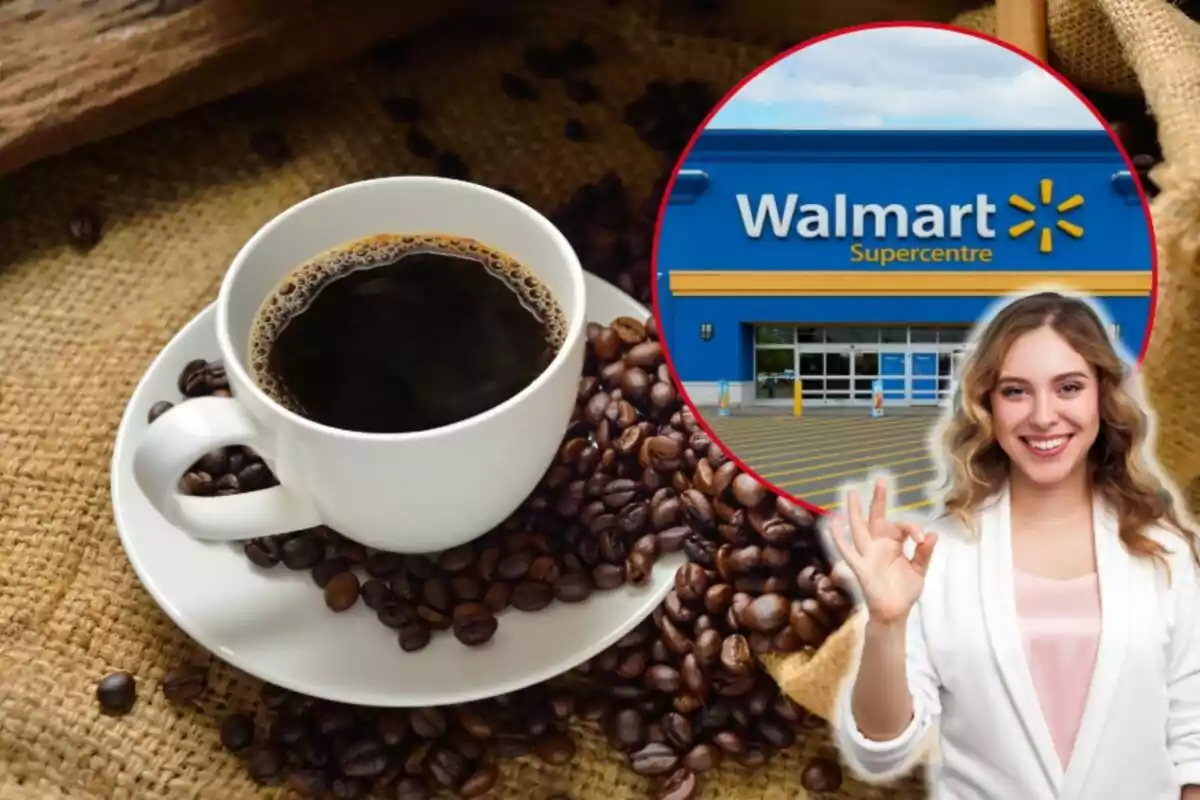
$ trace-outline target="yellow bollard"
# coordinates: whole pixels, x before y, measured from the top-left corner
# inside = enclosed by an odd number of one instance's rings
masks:
[[[802,416],[803,407],[802,394],[802,381],[797,378],[794,382],[793,415],[798,418]]]

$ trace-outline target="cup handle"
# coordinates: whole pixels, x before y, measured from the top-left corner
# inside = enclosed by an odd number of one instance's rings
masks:
[[[236,541],[274,535],[316,526],[321,522],[311,502],[295,490],[280,485],[240,495],[199,497],[182,494],[178,489],[178,481],[204,454],[218,448],[236,445],[247,446],[264,455],[270,455],[270,444],[256,420],[234,398],[200,397],[181,403],[160,416],[150,425],[135,450],[133,468],[135,480],[155,508],[168,520],[194,538],[207,541]]]

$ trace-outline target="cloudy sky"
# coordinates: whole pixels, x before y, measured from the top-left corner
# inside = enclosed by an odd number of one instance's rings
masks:
[[[721,109],[709,125],[713,128],[864,129],[877,128],[1096,129],[1101,125],[1071,91],[1023,57],[979,38],[940,29],[900,27],[868,29],[828,39],[795,52],[757,76]]]

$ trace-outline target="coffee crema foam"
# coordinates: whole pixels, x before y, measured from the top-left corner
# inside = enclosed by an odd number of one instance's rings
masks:
[[[285,386],[269,373],[268,358],[278,337],[288,324],[306,310],[324,288],[352,273],[393,265],[414,254],[437,254],[475,260],[494,277],[500,279],[516,294],[522,305],[541,321],[546,331],[547,343],[557,352],[565,341],[568,326],[565,313],[557,300],[529,269],[513,258],[472,238],[446,234],[377,234],[340,245],[314,257],[292,271],[272,292],[256,314],[251,326],[249,348],[252,379],[274,400],[302,415],[304,410]]]

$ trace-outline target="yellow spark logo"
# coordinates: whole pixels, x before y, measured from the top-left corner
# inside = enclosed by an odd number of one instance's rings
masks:
[[[1067,213],[1083,205],[1085,200],[1081,194],[1074,194],[1054,207],[1059,214]],[[1085,234],[1083,228],[1068,221],[1060,219],[1056,221],[1055,227],[1072,238],[1079,239]],[[1051,227],[1042,227],[1040,231],[1039,251],[1045,255],[1053,251],[1053,233]],[[1053,180],[1043,178],[1040,182],[1040,202],[1042,206],[1050,206],[1053,201]],[[1014,194],[1009,197],[1009,205],[1021,211],[1032,214],[1037,209],[1034,204],[1020,195]],[[1036,227],[1036,221],[1031,219],[1012,226],[1008,230],[1011,238],[1017,238],[1026,234]]]

